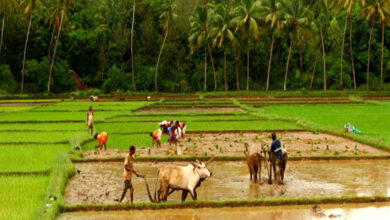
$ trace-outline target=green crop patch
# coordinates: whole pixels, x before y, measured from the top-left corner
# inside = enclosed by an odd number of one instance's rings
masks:
[[[341,132],[344,130],[344,124],[349,122],[362,132],[360,134],[353,134],[357,136],[363,136],[375,138],[379,140],[382,140],[389,144],[390,142],[390,137],[388,128],[390,127],[390,112],[388,106],[380,105],[304,105],[292,105],[286,106],[275,105],[271,106],[266,106],[263,108],[265,114],[274,115],[285,118],[291,118],[301,120],[305,120],[309,122],[314,123],[321,128],[326,128]]]
[[[138,149],[138,147],[142,148],[149,147],[152,145],[152,139],[147,132],[144,134],[130,134],[126,135],[114,134],[109,134],[108,137],[107,144],[107,148],[111,148],[123,150],[128,150],[131,145],[135,145]],[[93,140],[86,143],[82,146],[83,150],[93,150],[98,144],[97,140]],[[166,142],[168,141],[168,137],[167,135],[163,135],[161,142]]]
[[[14,100],[6,99],[2,99],[1,101],[0,99],[0,103],[47,103],[51,102],[49,103],[54,103],[60,101],[59,99],[12,99]]]
[[[47,122],[47,121],[51,122],[74,121],[85,121],[87,116],[88,109],[84,112],[18,112],[3,114],[0,118],[0,123],[9,122]],[[95,114],[95,120],[101,120],[107,117],[111,117],[122,113],[120,112],[99,112]]]
[[[71,123],[0,123],[0,132],[4,132],[23,131],[44,131],[42,132],[49,131],[87,131],[87,127],[86,123],[78,122],[80,123],[73,122]]]
[[[0,145],[0,172],[33,172],[44,171],[50,169],[53,165],[57,159],[57,155],[62,152],[67,152],[70,150],[70,146],[67,144],[62,145]]]
[[[93,109],[95,111],[131,111],[140,107],[144,106],[144,102],[139,102],[127,104],[126,105],[122,104],[110,104],[112,105],[106,104],[96,104],[92,102],[84,105],[60,105],[63,103],[61,103],[54,105],[45,105],[34,109],[33,111],[45,111],[72,112],[77,112],[84,111],[84,112],[88,111],[90,105]]]
[[[37,106],[29,105],[14,106],[10,105],[6,106],[1,106],[0,104],[0,113],[9,112],[16,112],[27,111],[36,107]]]
[[[263,120],[234,121],[230,121],[225,121],[190,121],[186,122],[187,126],[187,131],[224,131],[235,130],[233,131],[242,130],[283,130],[296,129],[300,128],[295,124],[290,122],[281,121]],[[98,132],[105,131],[111,133],[120,133],[143,132],[151,132],[159,128],[158,123],[156,122],[142,122],[138,123],[114,122],[112,123],[104,123],[96,124],[96,128]]]
[[[222,115],[218,116],[218,115],[205,116],[199,115],[201,116],[187,116],[183,115],[173,116],[143,116],[141,117],[137,115],[126,115],[118,116],[108,119],[111,121],[135,121],[133,122],[140,121],[151,121],[160,122],[164,120],[170,121],[173,120],[177,120],[186,122],[197,121],[211,121],[232,120],[253,120],[258,119],[260,118],[250,115],[243,114],[239,115]]]
[[[136,101],[128,101],[124,102],[120,101],[107,101],[101,102],[81,101],[70,101],[68,102],[64,102],[58,103],[54,106],[76,106],[89,108],[87,107],[91,106],[95,107],[102,106],[125,106],[135,108],[140,107],[146,104],[150,104],[154,102]]]
[[[54,144],[63,143],[67,143],[71,137],[72,138],[73,138],[87,134],[87,131],[83,132],[0,132],[0,144],[19,144],[40,143],[45,144],[56,143]]]
[[[45,176],[0,176],[0,219],[11,219],[26,220],[33,219],[38,209],[44,205],[45,193],[48,183],[49,177]]]

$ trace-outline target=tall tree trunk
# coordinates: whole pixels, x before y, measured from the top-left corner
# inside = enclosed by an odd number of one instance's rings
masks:
[[[32,20],[32,13],[31,11],[30,15],[28,27],[25,43],[23,59],[22,66],[22,71],[21,88],[20,93],[23,93],[24,85],[24,73],[25,65],[26,55],[28,43],[29,36]]]
[[[327,89],[327,80],[326,63],[325,45],[324,42],[324,36],[322,28],[322,23],[320,15],[320,0],[318,0],[318,7],[317,5],[318,10],[320,30],[321,42],[322,47],[323,63],[323,82],[324,80],[323,88],[325,92]]]
[[[134,28],[135,19],[136,1],[137,0],[134,0],[133,3],[133,12],[132,16],[131,33],[131,56],[132,74],[132,79],[133,91],[136,92],[135,76],[134,58],[133,47]]]
[[[52,58],[50,70],[49,75],[47,90],[47,92],[50,92],[50,85],[51,81],[52,73],[55,57],[58,44],[59,40],[62,27],[64,12],[63,10],[61,13],[61,17],[60,24],[58,32],[55,46]]]
[[[235,65],[236,81],[236,90],[239,91],[240,89],[239,75],[239,71],[238,58],[237,52],[234,52]]]
[[[372,22],[370,33],[369,41],[368,50],[368,54],[367,69],[367,91],[371,90],[370,89],[369,84],[369,77],[370,63],[370,59],[371,47],[372,35],[374,26],[374,22]]]
[[[165,34],[163,42],[159,53],[156,65],[155,74],[155,91],[158,92],[157,79],[158,73],[158,69],[160,60],[165,44],[168,34],[169,30],[169,25],[167,28],[166,34]]]
[[[216,71],[214,61],[212,54],[211,48],[209,42],[207,42],[208,49],[210,57],[210,60],[212,65],[214,77],[214,91],[218,90],[217,89],[217,82]]]
[[[301,42],[299,46],[299,50],[300,66],[300,72],[299,81],[301,82],[303,74],[303,51]]]
[[[54,38],[55,30],[56,26],[54,24],[53,26],[53,30],[52,31],[51,38],[48,50],[48,58],[50,58],[52,43]]]
[[[247,75],[246,90],[249,91],[249,83],[250,67],[250,47],[249,49],[250,44],[249,46],[250,40],[248,35],[247,50]]]
[[[287,77],[289,65],[291,53],[292,45],[293,45],[293,41],[291,38],[290,43],[290,44],[288,56],[286,67],[285,77],[284,82],[284,91],[288,90],[287,89]]]
[[[267,75],[266,91],[270,90],[269,89],[270,75],[271,66],[272,62],[273,51],[274,39],[274,32],[272,29],[271,44],[270,52],[269,61]]]
[[[1,52],[3,40],[4,33],[5,19],[5,14],[3,14],[2,23],[1,31],[0,44],[0,54],[1,56]]]
[[[350,50],[351,62],[353,75],[354,85],[354,90],[357,90],[356,77],[355,69],[354,64],[353,52],[352,41],[352,14],[350,14],[350,42]]]
[[[226,45],[224,42],[224,77],[225,91],[228,91],[227,76],[227,71],[226,62],[227,64],[226,57]]]
[[[312,90],[315,76],[316,68],[318,60],[318,59],[320,52],[320,48],[319,48],[316,54],[315,62],[313,67],[311,80],[310,85],[310,90]]]
[[[383,82],[384,84],[383,75],[383,71],[384,55],[384,34],[385,26],[383,21],[381,22],[382,26],[382,42],[381,57],[381,79],[380,86],[382,90],[383,88]]]
[[[207,50],[205,45],[204,50],[204,90],[206,93],[207,89]]]
[[[346,33],[348,21],[348,14],[347,14],[345,22],[344,30],[343,34],[341,50],[341,54],[340,65],[341,66],[340,71],[340,88],[342,91],[344,87],[343,84],[343,63],[344,49],[344,45]]]

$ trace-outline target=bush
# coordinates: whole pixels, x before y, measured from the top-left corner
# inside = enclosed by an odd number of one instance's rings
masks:
[[[35,59],[26,61],[26,65],[25,86],[27,92],[34,93],[38,93],[45,92],[47,88],[47,85],[50,68],[50,62],[45,56],[40,62]],[[52,92],[57,93],[67,92],[75,90],[75,83],[72,77],[69,72],[69,66],[67,61],[58,61],[54,63],[51,84]]]
[[[0,90],[2,90],[8,93],[12,93],[15,92],[17,85],[17,84],[8,65],[0,65],[0,80],[1,78],[0,85]]]
[[[130,90],[132,89],[131,78],[131,74],[129,73],[122,73],[119,68],[115,65],[114,65],[108,70],[107,74],[109,78],[104,82],[103,87],[103,91],[107,93],[114,91],[118,90],[117,89],[125,91]]]

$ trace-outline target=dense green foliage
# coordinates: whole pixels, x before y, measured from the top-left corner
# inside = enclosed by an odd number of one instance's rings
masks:
[[[74,91],[76,87],[72,72],[77,74],[88,88],[99,88],[105,92],[134,90],[132,82],[132,72],[137,91],[149,91],[157,89],[167,92],[191,92],[205,90],[233,90],[238,89],[265,90],[269,74],[269,90],[282,90],[285,80],[287,89],[322,89],[326,83],[325,89],[354,88],[349,36],[350,29],[357,88],[365,89],[368,76],[371,89],[381,89],[382,23],[384,32],[383,61],[383,82],[390,82],[390,55],[389,5],[387,0],[346,1],[326,0],[249,0],[228,1],[214,0],[204,1],[182,0],[65,0],[45,0],[33,1],[7,0],[5,4],[0,4],[0,19],[4,19],[4,30],[0,44],[0,91],[18,92],[24,79],[23,91],[30,93],[40,93],[49,90],[56,93]],[[133,4],[135,4],[133,50],[131,46],[132,30]],[[343,62],[340,62],[343,34],[345,33]],[[350,17],[352,22],[352,30],[348,22],[344,32],[345,21]],[[369,43],[370,47],[370,68],[367,73]],[[53,70],[49,84],[51,88],[47,88],[51,66]],[[269,67],[270,49],[274,50]],[[344,72],[341,83],[341,64]],[[23,63],[24,50],[27,59]],[[323,37],[324,49],[320,42]],[[160,53],[160,63],[156,65]],[[369,42],[372,27],[372,38]]]

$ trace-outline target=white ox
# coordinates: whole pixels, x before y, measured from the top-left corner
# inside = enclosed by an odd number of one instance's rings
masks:
[[[159,169],[158,179],[160,187],[157,193],[158,197],[153,199],[150,193],[149,188],[147,182],[146,184],[149,197],[152,202],[167,201],[167,197],[175,190],[182,190],[182,201],[186,201],[185,200],[189,192],[191,196],[195,201],[197,198],[196,188],[200,186],[201,182],[213,174],[207,169],[206,164],[212,160],[205,163],[198,161],[190,163],[186,166],[169,166],[163,167]]]

